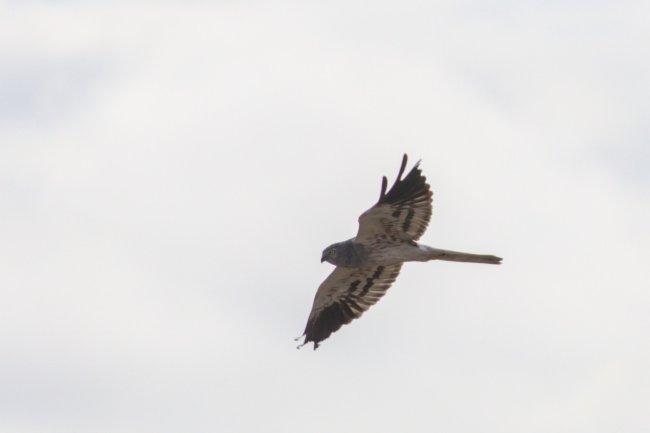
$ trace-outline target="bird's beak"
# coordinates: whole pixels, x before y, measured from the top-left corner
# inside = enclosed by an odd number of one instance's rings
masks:
[[[322,264],[325,260],[325,258],[323,255],[321,258],[321,262]]]

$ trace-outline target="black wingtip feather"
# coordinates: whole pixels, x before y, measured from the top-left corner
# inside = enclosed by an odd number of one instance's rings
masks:
[[[316,318],[313,323],[309,322],[306,327],[304,334],[305,338],[303,344],[314,342],[314,350],[319,347],[320,342],[326,339],[344,325],[349,323],[355,318],[355,314],[350,310],[349,306],[337,303],[329,306],[322,311]]]
[[[407,154],[405,153],[403,156],[403,157],[400,169],[397,177],[395,183],[399,182],[401,180],[401,176],[402,176],[405,170],[407,164],[408,158]]]
[[[381,189],[380,196],[379,200],[381,200],[384,196],[386,192],[387,186],[387,180],[386,176],[383,176],[382,179],[382,184]]]
[[[384,186],[385,182],[382,182],[382,193],[377,204],[399,204],[404,202],[422,197],[428,197],[431,193],[426,182],[426,177],[423,176],[419,167],[421,160],[416,163],[403,180],[402,176],[405,170],[408,158],[406,153],[404,154],[398,175],[394,183],[389,191],[385,192]]]

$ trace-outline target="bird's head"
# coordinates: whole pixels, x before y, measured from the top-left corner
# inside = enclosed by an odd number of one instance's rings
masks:
[[[321,259],[321,263],[326,261],[332,264],[337,265],[337,257],[339,254],[339,244],[332,244],[323,250],[323,251]]]

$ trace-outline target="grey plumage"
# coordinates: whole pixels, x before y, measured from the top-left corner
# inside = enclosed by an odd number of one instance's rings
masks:
[[[359,317],[382,297],[397,277],[404,262],[438,260],[495,264],[500,264],[501,258],[491,255],[480,255],[433,248],[416,242],[425,231],[431,216],[433,194],[417,163],[403,180],[402,178],[407,162],[405,153],[397,178],[387,193],[387,179],[383,176],[380,197],[377,203],[359,217],[359,230],[354,238],[328,246],[323,252],[321,259],[337,266],[319,287],[303,334],[304,338],[303,345],[313,341],[315,350],[320,343],[343,325]]]
[[[327,261],[338,266],[349,267],[362,267],[368,264],[368,255],[369,249],[365,244],[355,242],[354,238],[338,243],[332,244],[323,251],[321,262]]]

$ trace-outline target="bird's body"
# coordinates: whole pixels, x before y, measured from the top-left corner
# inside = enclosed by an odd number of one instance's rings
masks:
[[[357,242],[355,238],[329,246],[328,248],[337,248],[337,258],[324,257],[321,261],[327,261],[337,266],[358,268],[379,265],[387,265],[413,261],[423,262],[433,260],[499,264],[501,259],[492,255],[480,255],[433,248],[416,242],[393,238],[379,237],[372,242],[367,243]]]
[[[432,192],[417,164],[405,178],[401,180],[408,158],[404,155],[398,177],[390,190],[386,192],[387,180],[384,176],[379,201],[359,217],[359,230],[354,238],[330,245],[323,252],[321,262],[326,261],[337,266],[318,289],[304,333],[305,339],[303,345],[311,341],[315,347],[343,325],[360,316],[383,296],[398,275],[404,262],[437,260],[497,264],[501,263],[501,258],[491,255],[480,255],[433,248],[416,242],[426,229],[431,216]]]

